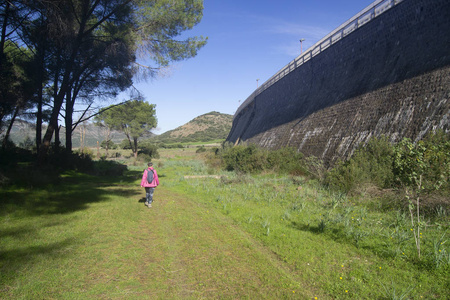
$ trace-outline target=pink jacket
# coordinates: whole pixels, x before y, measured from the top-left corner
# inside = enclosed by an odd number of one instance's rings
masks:
[[[155,187],[159,185],[159,181],[158,176],[156,171],[153,167],[149,167],[148,169],[153,171],[154,173],[153,177],[153,181],[150,183],[147,182],[147,168],[143,173],[143,174],[141,182],[141,187]]]

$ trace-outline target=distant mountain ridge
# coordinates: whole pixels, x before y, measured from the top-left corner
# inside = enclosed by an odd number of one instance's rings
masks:
[[[231,129],[233,116],[213,111],[202,115],[195,118],[189,122],[173,130],[168,131],[160,135],[156,135],[150,132],[144,136],[141,140],[148,140],[152,142],[174,143],[189,142],[195,142],[199,141],[204,142],[221,139],[226,139]],[[73,147],[76,148],[80,147],[81,141],[81,134],[83,131],[84,147],[96,147],[98,142],[100,143],[106,139],[106,129],[95,125],[91,123],[84,125],[79,125],[73,133],[72,139]],[[35,140],[35,124],[22,120],[16,120],[12,128],[10,136],[12,141],[17,145],[23,143],[26,139]],[[115,144],[119,144],[127,137],[121,132],[112,130],[111,135],[112,140]],[[65,128],[60,128],[60,139],[62,144],[65,145]],[[43,126],[43,135],[47,127]]]
[[[151,140],[168,143],[185,142],[204,142],[221,139],[226,139],[231,129],[233,117],[232,115],[220,113],[215,111],[198,116],[187,123],[174,129],[157,136],[151,138]]]
[[[81,143],[81,136],[83,136],[83,143],[85,147],[97,147],[97,141],[100,143],[106,139],[106,129],[91,123],[78,125],[72,135],[72,143],[74,148],[80,147]],[[14,122],[10,135],[10,139],[17,145],[19,145],[27,139],[34,141],[36,133],[35,132],[36,125],[33,123],[19,119]],[[124,133],[114,130],[111,133],[111,139],[116,144],[120,144],[121,141],[126,138]],[[60,132],[60,140],[63,145],[65,145],[65,127],[61,127]],[[42,134],[44,135],[47,127],[43,123]],[[150,133],[144,137],[147,138],[151,137],[154,134]]]

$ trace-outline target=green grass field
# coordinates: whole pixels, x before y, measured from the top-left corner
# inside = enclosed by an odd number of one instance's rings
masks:
[[[422,234],[422,259],[417,258],[408,215],[383,207],[374,200],[355,199],[332,193],[305,179],[265,174],[254,176],[243,176],[207,168],[195,148],[160,150],[161,158],[154,162],[162,183],[155,191],[155,201],[151,210],[143,205],[145,192],[139,185],[144,166],[131,166],[123,177],[95,177],[73,172],[64,174],[60,182],[38,188],[11,187],[0,189],[0,299],[265,299],[447,299],[450,292],[450,260],[448,244],[448,216],[443,212],[440,219],[429,220]],[[221,180],[207,175],[221,175]]]

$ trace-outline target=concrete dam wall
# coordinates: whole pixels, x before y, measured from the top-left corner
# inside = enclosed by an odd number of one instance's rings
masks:
[[[270,149],[291,146],[308,155],[314,155],[331,164],[339,158],[348,158],[359,144],[367,142],[371,137],[385,135],[394,143],[406,136],[415,141],[420,140],[429,130],[442,129],[450,133],[450,0],[390,0],[377,2],[383,5],[396,2],[393,6],[375,17],[377,6],[361,13],[372,18],[362,26],[358,26],[361,17],[351,22],[339,33],[329,35],[330,44],[322,43],[320,53],[316,54],[314,49],[289,65],[277,74],[275,83],[270,82],[250,96],[239,108],[234,117],[233,125],[227,140],[233,143],[245,141]],[[354,22],[357,27],[344,37],[345,32]]]

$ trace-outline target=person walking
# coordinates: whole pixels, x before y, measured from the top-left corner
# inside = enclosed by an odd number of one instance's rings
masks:
[[[152,206],[153,198],[153,194],[155,189],[159,184],[159,180],[158,175],[151,162],[148,163],[148,169],[144,170],[141,182],[141,187],[144,187],[146,192],[146,196],[145,205],[149,208],[153,207]]]

